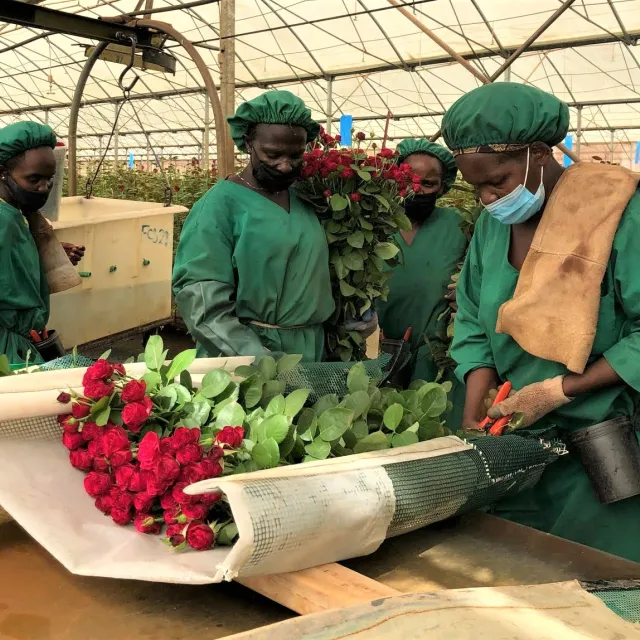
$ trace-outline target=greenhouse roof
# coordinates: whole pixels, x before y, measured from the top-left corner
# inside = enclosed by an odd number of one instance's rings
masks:
[[[635,45],[640,33],[640,0],[361,0],[235,0],[235,104],[272,87],[286,88],[304,99],[318,121],[336,120],[345,113],[353,116],[356,127],[382,139],[389,112],[388,135],[392,142],[408,136],[429,136],[437,132],[443,111],[465,92],[481,84],[476,74],[491,75],[563,6],[566,10],[542,32],[498,79],[527,82],[555,94],[570,104],[572,127],[576,129],[580,110],[583,140],[597,142],[618,141],[640,140],[640,52]],[[61,138],[67,135],[70,106],[91,40],[0,22],[0,125],[28,117],[50,123]],[[205,124],[205,96],[203,79],[192,60],[177,42],[170,40],[164,46],[177,59],[176,72],[138,71],[140,79],[132,92],[132,101],[123,107],[119,122],[119,148],[143,154],[147,144],[141,126],[162,155],[196,156],[200,152]],[[94,156],[106,142],[123,96],[117,80],[124,66],[100,60],[96,63],[85,89],[78,127],[78,156]],[[220,38],[221,1],[155,0],[153,19],[167,22],[195,44],[217,84],[219,80],[219,50],[229,38]],[[28,4],[95,18],[142,11],[138,0],[27,0]],[[477,73],[473,75],[421,29],[420,23],[455,51],[470,60]],[[216,143],[212,128],[212,150]]]

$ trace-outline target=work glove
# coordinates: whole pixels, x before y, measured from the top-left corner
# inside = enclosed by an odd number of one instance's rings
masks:
[[[369,310],[363,314],[362,319],[358,320],[353,320],[346,323],[345,328],[348,331],[354,331],[359,332],[364,341],[378,329],[378,314]]]
[[[519,428],[524,428],[532,425],[549,413],[570,402],[572,398],[565,396],[562,385],[564,376],[557,377],[528,385],[518,391],[512,392],[508,398],[488,410],[487,415],[494,420],[506,416],[520,413],[523,417]]]

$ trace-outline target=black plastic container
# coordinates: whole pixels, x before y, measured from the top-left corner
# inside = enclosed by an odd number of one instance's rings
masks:
[[[48,337],[40,342],[34,344],[34,345],[42,358],[46,363],[66,355],[66,351],[63,346],[55,330],[50,330]]]
[[[620,417],[571,433],[569,437],[570,447],[579,457],[598,497],[602,504],[610,504],[640,494],[640,447],[635,431],[627,417]]]

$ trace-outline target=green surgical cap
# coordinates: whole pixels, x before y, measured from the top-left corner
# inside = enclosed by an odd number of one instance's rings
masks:
[[[565,138],[569,125],[569,111],[567,105],[554,96],[530,85],[502,82],[483,85],[469,92],[456,101],[445,114],[442,123],[442,131],[445,142],[454,154],[490,151],[504,151],[525,147],[534,142],[543,142],[553,147]]]
[[[235,144],[240,151],[246,151],[244,137],[251,125],[262,124],[285,124],[301,126],[307,131],[307,141],[313,140],[319,135],[320,126],[311,118],[311,112],[300,98],[287,91],[269,91],[254,99],[241,104],[234,115],[227,119],[231,130],[231,134]]]
[[[444,171],[445,194],[449,190],[451,186],[455,181],[457,174],[457,167],[453,156],[450,151],[443,146],[425,139],[408,139],[403,141],[396,147],[399,154],[399,163],[405,162],[408,157],[416,153],[428,155],[438,159],[442,163]]]
[[[57,142],[57,138],[53,130],[47,125],[29,121],[25,121],[12,124],[0,129],[0,164],[4,164],[9,160],[29,150],[41,147],[49,147],[54,148]]]

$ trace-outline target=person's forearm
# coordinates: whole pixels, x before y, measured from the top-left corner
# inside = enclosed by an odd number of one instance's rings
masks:
[[[601,358],[588,366],[583,374],[570,374],[564,377],[563,384],[563,393],[569,398],[574,398],[601,389],[617,385],[623,382],[621,378],[606,360],[605,358]]]
[[[464,411],[463,412],[462,425],[464,429],[474,428],[486,417],[486,409],[484,403],[489,391],[497,387],[499,383],[499,379],[496,370],[491,368],[481,368],[473,371],[467,375],[465,383],[466,385],[466,395]]]

